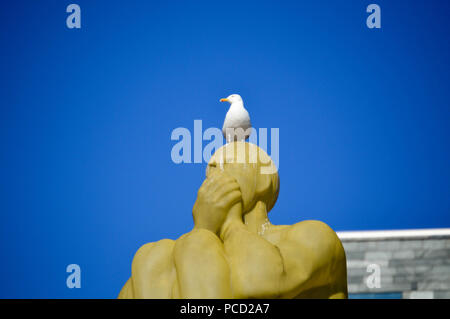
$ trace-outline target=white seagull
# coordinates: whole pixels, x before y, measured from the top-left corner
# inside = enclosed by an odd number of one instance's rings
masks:
[[[224,136],[228,144],[229,142],[236,141],[242,141],[246,140],[250,136],[251,130],[251,126],[250,117],[248,111],[244,107],[243,101],[240,95],[236,94],[232,94],[225,98],[220,99],[220,102],[228,102],[231,104],[229,109],[226,115],[222,130]]]

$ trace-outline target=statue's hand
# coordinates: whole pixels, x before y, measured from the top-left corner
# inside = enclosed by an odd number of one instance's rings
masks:
[[[228,213],[232,207],[242,199],[240,188],[236,180],[220,170],[209,176],[203,183],[198,192],[197,198],[193,208],[193,215],[195,228],[201,228],[209,230],[217,235]]]

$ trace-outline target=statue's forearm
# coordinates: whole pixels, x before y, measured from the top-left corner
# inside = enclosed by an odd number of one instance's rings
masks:
[[[215,234],[208,230],[194,228],[194,230],[178,239],[175,246],[174,253],[175,264],[177,275],[178,286],[181,298],[231,298],[230,273],[222,242]]]
[[[282,257],[277,247],[273,245],[258,235],[250,232],[242,222],[233,222],[228,225],[222,236],[224,243],[225,251],[230,262],[233,291],[237,294],[236,298],[259,298],[276,297],[280,292],[281,281],[285,273]]]

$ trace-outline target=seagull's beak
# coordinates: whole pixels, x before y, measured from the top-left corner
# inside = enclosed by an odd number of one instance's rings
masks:
[[[220,102],[228,102],[230,101],[226,98],[222,98],[221,100],[220,98]]]

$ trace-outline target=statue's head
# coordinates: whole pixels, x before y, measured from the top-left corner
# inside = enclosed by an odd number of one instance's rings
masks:
[[[240,141],[226,144],[216,151],[209,161],[206,173],[207,177],[216,170],[222,170],[226,173],[235,178],[240,186],[243,202],[243,208],[244,214],[252,210],[255,205],[258,201],[265,203],[269,212],[275,204],[279,191],[279,178],[276,166],[267,153],[255,144]]]

